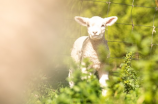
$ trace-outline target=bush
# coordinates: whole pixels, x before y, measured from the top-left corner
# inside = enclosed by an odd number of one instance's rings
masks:
[[[137,78],[135,70],[131,68],[131,61],[133,54],[134,53],[128,53],[125,59],[125,60],[124,64],[123,62],[121,68],[116,72],[112,72],[112,71],[109,73],[116,73],[111,75],[112,78],[108,81],[109,84],[108,91],[109,89],[108,94],[106,97],[101,95],[101,88],[98,79],[94,74],[88,75],[93,72],[93,69],[91,69],[87,66],[90,66],[91,63],[87,60],[85,60],[85,65],[80,67],[74,66],[74,67],[78,69],[73,70],[72,78],[69,78],[69,81],[73,81],[75,84],[73,88],[67,87],[63,87],[58,90],[52,90],[51,87],[46,86],[44,87],[41,86],[41,89],[45,88],[45,93],[41,93],[33,92],[31,103],[27,103],[30,104],[35,104],[33,103],[40,104],[105,104],[103,103],[113,104],[120,101],[120,100],[127,102],[129,101],[130,103],[131,104],[131,101],[128,100],[131,99],[131,96],[134,101],[132,102],[136,102],[137,98],[136,95],[137,95],[135,91],[138,86],[136,82],[137,82]],[[82,73],[80,69],[81,68],[82,68],[85,67],[88,69],[88,73]]]
[[[27,103],[28,104],[114,104],[118,103],[123,104],[158,104],[158,98],[157,100],[158,93],[158,89],[157,91],[158,85],[157,81],[158,79],[158,66],[157,62],[158,62],[157,50],[151,51],[151,48],[142,48],[149,45],[149,38],[144,38],[139,34],[133,34],[130,38],[131,40],[129,41],[133,42],[137,41],[137,45],[129,47],[133,52],[131,52],[127,53],[123,63],[121,63],[120,67],[115,70],[115,71],[107,69],[109,70],[108,91],[107,96],[102,96],[101,92],[101,88],[98,80],[96,76],[92,74],[89,77],[89,73],[93,73],[93,69],[89,68],[89,67],[91,63],[87,60],[85,60],[86,65],[79,67],[77,66],[79,65],[73,65],[74,67],[74,71],[72,76],[73,77],[69,79],[69,81],[73,81],[75,84],[73,88],[67,87],[62,87],[58,89],[55,90],[49,86],[44,84],[41,84],[36,90],[32,90],[31,95],[30,93],[30,98]],[[85,67],[89,70],[87,74],[81,72],[81,67]],[[111,64],[109,60],[100,59],[104,62],[108,62],[109,66],[112,66],[112,62]],[[104,57],[104,51],[100,51],[101,57]],[[135,57],[135,53],[139,54],[140,58],[139,59]],[[140,41],[140,39],[141,38],[144,40]],[[144,58],[141,57],[146,57]]]

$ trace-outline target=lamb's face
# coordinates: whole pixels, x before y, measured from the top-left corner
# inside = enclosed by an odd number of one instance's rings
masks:
[[[91,18],[87,21],[87,25],[88,33],[91,39],[96,40],[97,39],[101,39],[104,35],[106,26],[105,21],[103,18],[97,17],[93,17]]]
[[[94,40],[101,39],[104,35],[106,26],[110,26],[116,22],[117,21],[117,17],[115,16],[110,17],[106,18],[102,18],[97,16],[91,17],[93,18],[88,18],[76,16],[75,19],[77,22],[84,26],[87,26],[89,37]]]

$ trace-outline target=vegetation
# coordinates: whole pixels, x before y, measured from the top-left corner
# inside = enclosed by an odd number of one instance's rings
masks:
[[[133,56],[134,56],[134,52],[128,52],[126,56],[124,60],[125,60],[121,65],[116,71],[111,70],[109,76],[110,74],[110,78],[108,82],[108,86],[107,90],[108,90],[107,96],[102,96],[101,92],[101,88],[98,80],[96,76],[92,74],[90,77],[88,73],[92,73],[90,72],[94,70],[92,69],[88,69],[88,67],[91,63],[90,62],[86,60],[86,65],[80,67],[74,66],[75,69],[73,75],[73,79],[69,79],[69,81],[74,81],[75,85],[73,88],[67,87],[62,87],[57,90],[53,90],[52,88],[45,85],[46,84],[41,84],[37,90],[34,90],[30,97],[30,101],[26,104],[115,104],[119,102],[119,103],[124,104],[156,104],[158,103],[157,96],[158,92],[157,89],[158,85],[157,83],[158,77],[156,65],[156,62],[153,62],[158,59],[156,58],[150,58],[141,60],[135,60]],[[85,67],[89,70],[87,74],[81,72],[80,68],[83,68],[81,67]],[[85,79],[82,78],[87,78]]]
[[[109,73],[108,88],[107,86],[108,93],[106,97],[101,94],[101,88],[98,81],[97,77],[93,74],[89,77],[85,74],[81,73],[80,68],[75,65],[73,66],[74,70],[73,79],[68,79],[74,81],[76,85],[72,88],[66,87],[61,87],[57,89],[53,89],[49,84],[40,84],[37,89],[33,90],[29,98],[28,104],[118,104],[116,103],[125,104],[158,104],[158,98],[157,100],[158,92],[158,54],[157,45],[158,37],[155,35],[158,33],[152,33],[153,29],[153,26],[158,27],[158,11],[155,10],[156,5],[154,0],[135,0],[133,3],[133,0],[111,0],[111,4],[105,3],[110,0],[101,0],[103,2],[87,1],[73,0],[73,2],[68,2],[68,4],[72,6],[69,7],[71,13],[68,13],[67,18],[72,19],[75,15],[79,15],[83,16],[90,17],[94,15],[98,15],[104,17],[116,15],[119,19],[116,25],[109,27],[107,33],[106,31],[105,38],[107,39],[111,54],[111,58],[105,60],[104,57],[105,53],[100,46],[100,59],[104,62],[110,66],[106,69]],[[82,35],[86,35],[86,29],[78,26],[75,22],[71,22],[65,29],[67,29],[65,36],[72,38],[78,37]],[[86,60],[86,65],[81,67],[88,67],[91,63]],[[133,30],[130,24],[134,24]],[[81,33],[75,36],[71,34]],[[83,77],[87,77],[87,79],[80,79]],[[89,69],[89,74],[92,70],[94,69]],[[134,6],[132,9],[132,1]],[[158,28],[154,29],[158,32]],[[143,24],[145,26],[139,26]]]

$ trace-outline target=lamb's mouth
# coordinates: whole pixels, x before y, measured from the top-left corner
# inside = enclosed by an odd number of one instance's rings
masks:
[[[97,35],[94,35],[90,37],[93,39],[101,39],[101,36]]]

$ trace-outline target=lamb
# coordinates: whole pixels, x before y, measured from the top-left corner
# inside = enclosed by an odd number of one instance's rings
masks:
[[[99,80],[100,83],[102,87],[107,87],[106,80],[108,80],[108,72],[104,71],[102,68],[103,65],[99,59],[97,49],[99,45],[104,45],[106,50],[110,53],[109,50],[108,46],[107,41],[104,36],[106,27],[109,26],[113,25],[117,20],[118,18],[115,16],[110,17],[106,18],[102,18],[98,16],[95,16],[91,18],[88,18],[77,16],[76,15],[75,19],[78,23],[82,25],[87,27],[89,36],[83,36],[78,38],[74,43],[73,48],[71,52],[71,56],[74,60],[77,63],[81,63],[82,65],[84,57],[85,58],[89,58],[89,60],[93,63],[92,68],[93,68],[98,72]],[[104,95],[106,95],[106,90],[103,90],[102,93]],[[73,82],[69,82],[71,88],[73,86]],[[83,68],[82,71],[84,74],[86,71],[86,69]],[[70,69],[69,76],[70,77],[72,73]],[[108,55],[107,57],[109,57]]]

